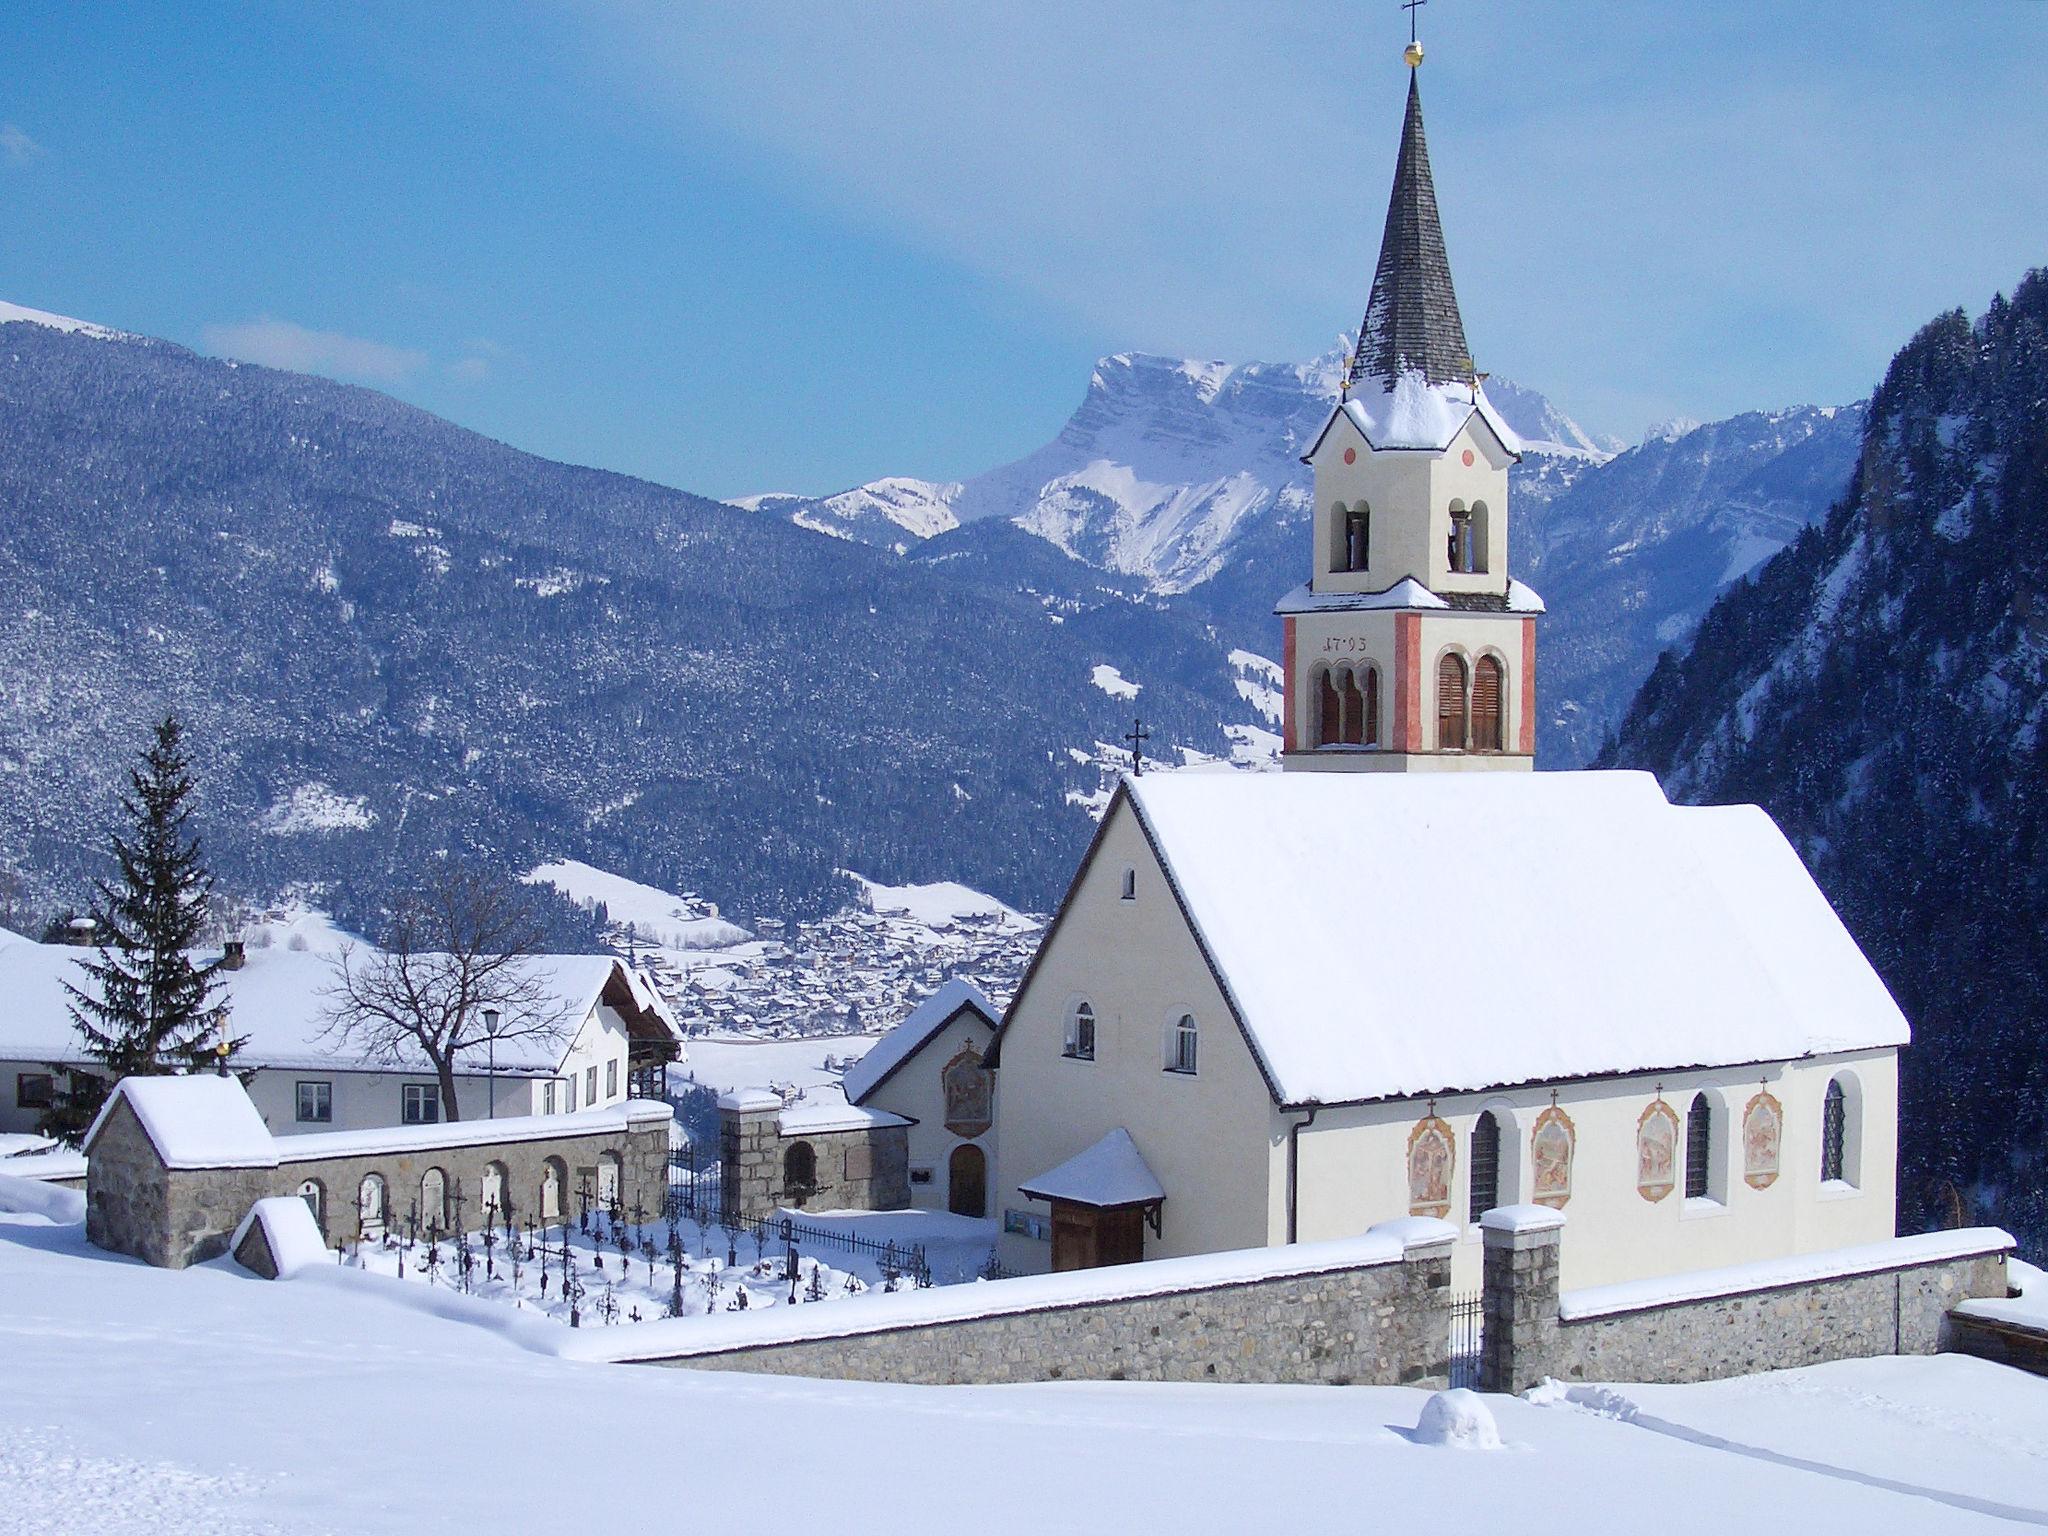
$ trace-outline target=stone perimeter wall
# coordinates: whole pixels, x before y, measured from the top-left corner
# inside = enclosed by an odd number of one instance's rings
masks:
[[[1759,1286],[1729,1294],[1644,1305],[1569,1320],[1560,1316],[1557,1278],[1561,1220],[1544,1230],[1485,1230],[1484,1332],[1480,1384],[1485,1391],[1522,1392],[1548,1376],[1567,1381],[1696,1382],[1851,1358],[1938,1352],[1954,1343],[1949,1310],[1964,1300],[2007,1295],[2006,1257],[2011,1241],[2001,1233],[1985,1233],[1980,1252],[1921,1258],[1902,1245],[1898,1264],[1863,1272]]]
[[[908,1128],[904,1126],[865,1126],[848,1130],[783,1132],[779,1126],[780,1107],[733,1109],[720,1106],[721,1203],[724,1210],[744,1218],[764,1218],[783,1206],[826,1210],[901,1210],[910,1206]],[[784,1163],[790,1148],[800,1142],[810,1145],[816,1177],[812,1189],[801,1192],[787,1188]]]
[[[414,1145],[392,1153],[294,1157],[294,1138],[278,1138],[279,1165],[265,1168],[166,1169],[125,1099],[115,1105],[95,1142],[87,1177],[87,1237],[95,1246],[139,1258],[158,1267],[180,1268],[218,1256],[257,1198],[295,1194],[309,1178],[322,1186],[320,1225],[327,1245],[361,1237],[356,1200],[362,1177],[374,1171],[386,1179],[386,1223],[402,1225],[428,1167],[442,1168],[452,1209],[458,1179],[467,1202],[458,1212],[466,1231],[482,1225],[480,1191],[486,1163],[504,1164],[515,1215],[537,1214],[541,1172],[548,1158],[559,1158],[567,1171],[562,1210],[571,1220],[577,1215],[579,1182],[587,1173],[594,1190],[599,1157],[615,1153],[622,1163],[621,1193],[629,1210],[637,1196],[657,1210],[666,1193],[669,1120],[653,1117],[629,1128],[458,1146]],[[456,1135],[474,1130],[472,1121],[447,1128]]]
[[[1552,1376],[1571,1381],[1697,1382],[1850,1358],[1937,1353],[1947,1341],[1946,1312],[1965,1299],[2007,1294],[2003,1254],[1984,1255],[1560,1323]]]
[[[1445,1386],[1448,1376],[1450,1244],[1411,1248],[1405,1260],[1183,1290],[1168,1294],[1058,1304],[995,1316],[938,1321],[873,1332],[694,1354],[646,1362],[680,1368],[738,1370],[812,1377],[929,1385],[1004,1384],[1073,1380]],[[1009,1280],[976,1286],[976,1294],[996,1297]]]

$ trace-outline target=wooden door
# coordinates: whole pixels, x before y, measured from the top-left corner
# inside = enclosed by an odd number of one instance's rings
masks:
[[[1058,1272],[1096,1267],[1096,1212],[1091,1208],[1055,1202],[1053,1208],[1052,1269]]]
[[[986,1216],[986,1158],[980,1146],[969,1143],[957,1147],[951,1155],[949,1166],[949,1195],[948,1208],[951,1213],[977,1218]]]

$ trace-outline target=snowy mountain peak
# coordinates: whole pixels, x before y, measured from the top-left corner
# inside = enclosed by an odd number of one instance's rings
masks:
[[[28,323],[61,331],[72,332],[109,340],[137,340],[142,339],[111,328],[65,316],[0,301],[0,325],[11,323]]]

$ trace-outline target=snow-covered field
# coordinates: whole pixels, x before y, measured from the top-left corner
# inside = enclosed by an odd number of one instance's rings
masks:
[[[688,1062],[671,1070],[671,1081],[689,1079],[722,1093],[746,1087],[786,1086],[804,1091],[838,1084],[844,1067],[828,1067],[825,1061],[850,1062],[865,1054],[880,1038],[877,1034],[802,1039],[764,1040],[743,1037],[697,1036],[688,1040]]]
[[[222,1262],[175,1274],[94,1252],[75,1226],[0,1214],[0,1533],[75,1533],[542,1532],[611,1519],[640,1524],[685,1509],[692,1528],[751,1529],[772,1521],[842,1531],[1106,1532],[1169,1525],[1178,1532],[1239,1532],[1288,1525],[1348,1532],[1424,1522],[1438,1528],[1589,1532],[1629,1523],[1674,1533],[1791,1529],[1801,1534],[1996,1530],[2048,1523],[2048,1382],[1961,1357],[1855,1362],[1699,1387],[1630,1389],[1547,1402],[1487,1398],[1505,1447],[1491,1452],[1424,1444],[1414,1431],[1429,1395],[1415,1390],[1065,1384],[1019,1388],[919,1389],[576,1363],[538,1352],[495,1323],[504,1309],[424,1287],[317,1269],[290,1283],[264,1283]]]

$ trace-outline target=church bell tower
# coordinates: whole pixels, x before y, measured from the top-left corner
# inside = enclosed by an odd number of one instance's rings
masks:
[[[1450,273],[1425,137],[1418,81],[1423,49],[1412,41],[1407,53],[1411,74],[1394,180],[1368,304],[1335,404],[1302,460],[1314,470],[1312,578],[1281,601],[1285,672],[1284,767],[1311,770],[1415,771],[1531,768],[1535,741],[1535,624],[1544,607],[1533,591],[1509,577],[1508,468],[1520,459],[1520,442],[1488,401],[1469,351]]]

